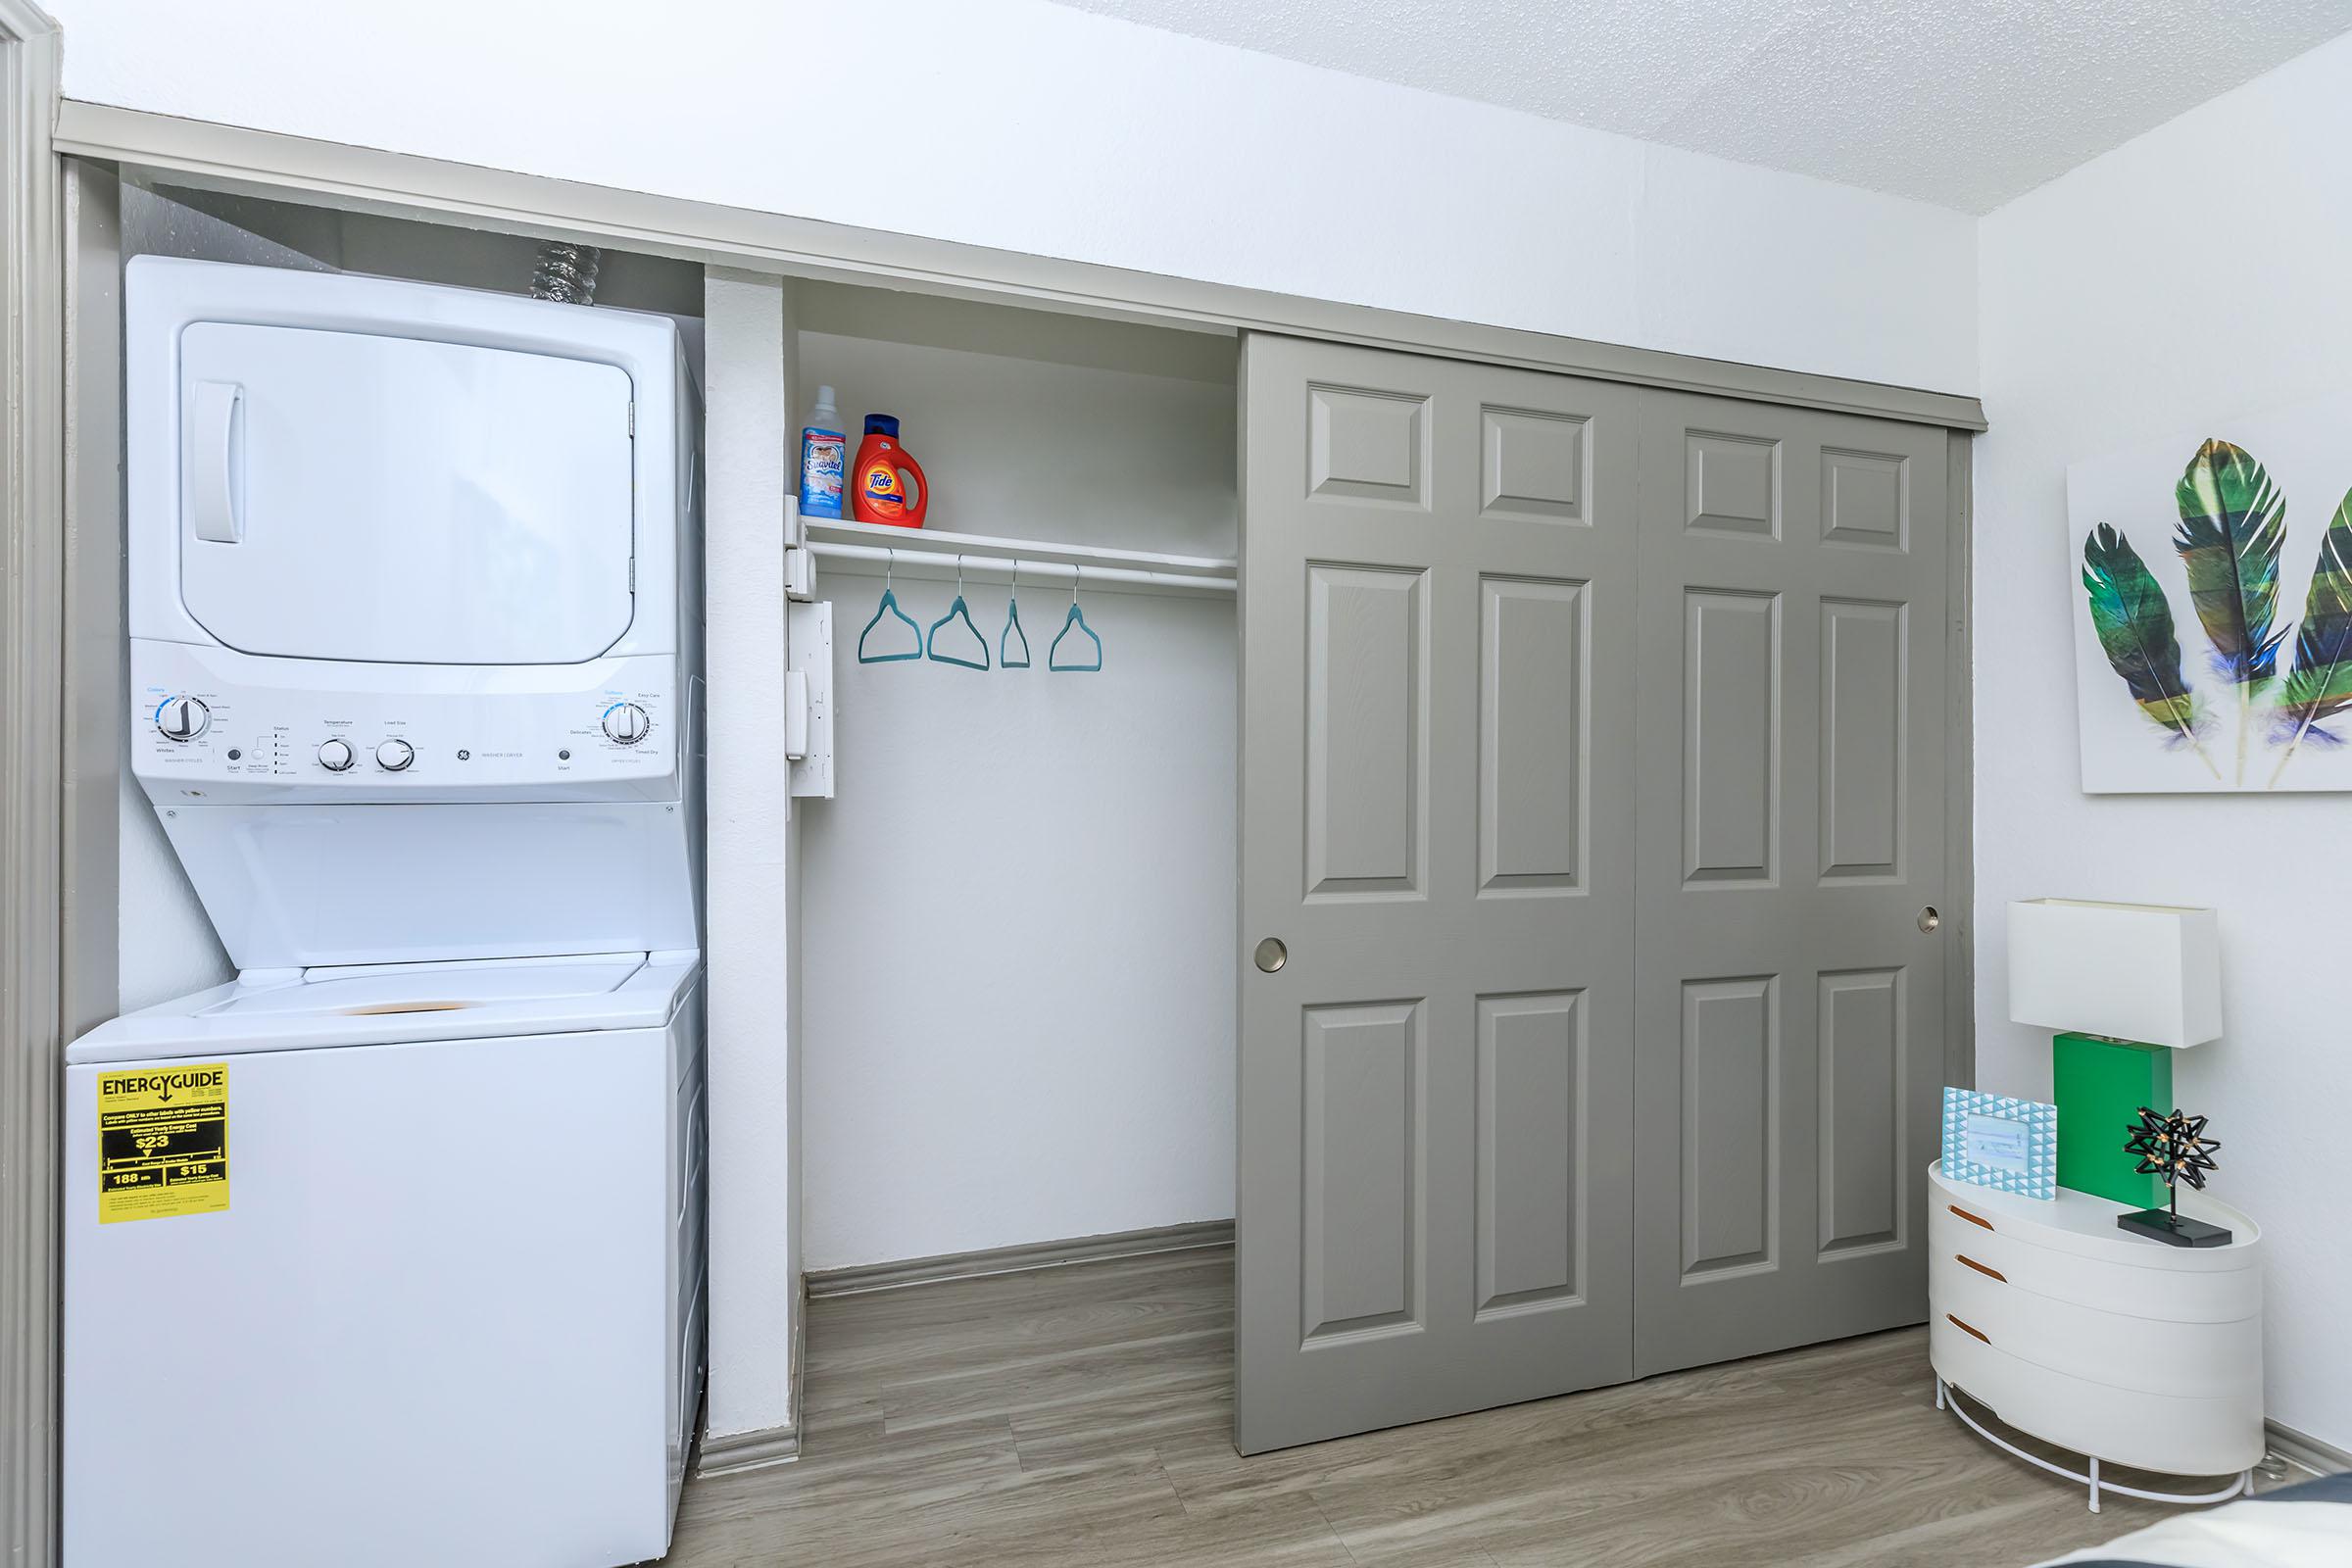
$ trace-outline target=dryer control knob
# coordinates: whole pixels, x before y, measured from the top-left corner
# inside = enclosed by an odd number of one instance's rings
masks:
[[[633,745],[643,740],[650,730],[650,717],[640,706],[629,703],[615,704],[605,712],[603,719],[603,728],[609,739],[620,745]]]
[[[192,741],[205,733],[209,727],[211,714],[206,704],[192,697],[178,696],[171,699],[159,707],[154,719],[160,732],[168,740],[182,743]]]
[[[407,741],[398,739],[389,739],[379,744],[375,751],[375,760],[380,768],[392,771],[406,770],[414,760],[414,749]]]
[[[356,760],[356,754],[348,742],[340,739],[329,739],[318,746],[317,758],[320,765],[330,771],[340,772],[349,769]]]

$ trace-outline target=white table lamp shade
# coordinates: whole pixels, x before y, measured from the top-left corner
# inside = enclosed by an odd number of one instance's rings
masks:
[[[2175,1048],[2194,1046],[2218,1038],[2222,1031],[2217,916],[2214,909],[2045,899],[2009,905],[2010,1017],[2016,1022]]]

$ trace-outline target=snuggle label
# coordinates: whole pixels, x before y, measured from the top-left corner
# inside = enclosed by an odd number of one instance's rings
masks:
[[[842,514],[846,461],[846,438],[843,433],[810,426],[803,431],[803,468],[800,498],[802,512],[809,516],[839,517]]]

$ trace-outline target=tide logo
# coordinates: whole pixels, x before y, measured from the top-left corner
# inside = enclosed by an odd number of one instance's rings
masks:
[[[869,466],[863,475],[863,494],[868,503],[879,509],[900,510],[906,506],[907,497],[902,477],[894,467],[877,464]]]

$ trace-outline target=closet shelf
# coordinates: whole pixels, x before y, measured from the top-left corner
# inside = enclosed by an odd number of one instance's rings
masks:
[[[1122,585],[1195,594],[1231,594],[1237,590],[1237,561],[1023,539],[956,533],[929,528],[911,529],[846,520],[804,518],[804,528],[809,547],[820,560],[842,562],[870,572],[894,562],[898,570],[927,578],[952,575],[960,557],[965,575],[1009,580],[1016,562],[1024,581]]]

